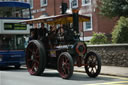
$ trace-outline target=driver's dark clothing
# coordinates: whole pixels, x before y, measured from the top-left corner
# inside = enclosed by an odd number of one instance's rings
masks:
[[[39,32],[38,38],[39,40],[43,40],[47,37],[48,31],[46,28],[40,28],[38,34]]]

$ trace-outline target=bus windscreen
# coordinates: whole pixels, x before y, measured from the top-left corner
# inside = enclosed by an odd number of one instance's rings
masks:
[[[31,18],[30,15],[29,8],[13,7],[0,7],[0,18],[6,18],[19,19],[30,19]],[[6,10],[5,11],[5,9],[6,9]]]

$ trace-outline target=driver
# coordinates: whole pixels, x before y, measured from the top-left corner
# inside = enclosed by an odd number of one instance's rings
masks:
[[[41,23],[41,29],[40,27],[39,32],[38,39],[41,40],[45,40],[48,35],[48,30],[44,27],[44,23]]]

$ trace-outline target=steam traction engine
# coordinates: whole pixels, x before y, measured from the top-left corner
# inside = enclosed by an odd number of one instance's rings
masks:
[[[27,47],[26,52],[26,63],[28,71],[31,75],[41,75],[43,72],[45,68],[53,68],[57,69],[59,73],[62,78],[67,79],[71,77],[73,73],[74,67],[74,66],[78,66],[79,67],[84,66],[85,68],[86,73],[91,77],[97,77],[100,72],[101,68],[101,59],[96,53],[87,51],[87,47],[85,43],[86,42],[80,41],[79,28],[79,22],[84,21],[85,19],[85,21],[89,20],[89,17],[80,15],[79,16],[78,11],[73,11],[73,14],[66,14],[58,16],[32,20],[26,21],[26,23],[33,23],[37,22],[50,24],[57,23],[57,24],[61,23],[62,25],[62,27],[56,29],[52,32],[50,30],[47,34],[47,36],[43,36],[43,39],[39,39],[38,37],[41,31],[38,29],[31,29],[31,33],[32,31],[34,35],[33,38],[34,39],[30,41]],[[68,24],[67,26],[67,22],[73,24],[73,26],[71,28]],[[51,30],[53,28],[49,29]]]

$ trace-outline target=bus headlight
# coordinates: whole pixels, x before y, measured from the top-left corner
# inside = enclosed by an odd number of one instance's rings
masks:
[[[2,61],[3,55],[0,55],[0,61]]]

